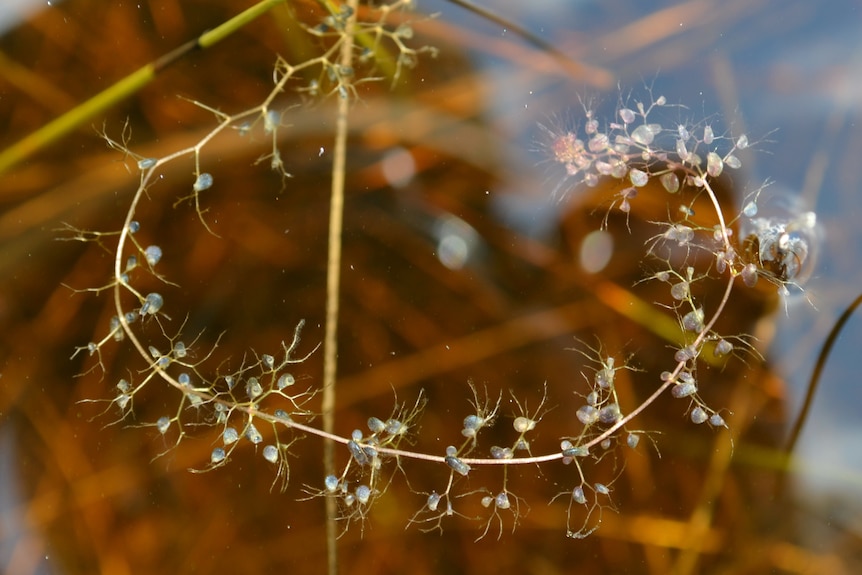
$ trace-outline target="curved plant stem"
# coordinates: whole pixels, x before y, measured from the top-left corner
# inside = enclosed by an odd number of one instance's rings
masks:
[[[854,300],[843,312],[833,327],[823,345],[817,359],[816,365],[807,388],[806,396],[801,410],[797,418],[784,450],[788,458],[794,451],[804,425],[807,419],[816,392],[819,386],[820,378],[832,349],[840,333],[847,322],[862,302],[862,294],[859,294]]]
[[[54,142],[60,139],[98,114],[107,110],[120,101],[137,92],[153,80],[160,71],[194,50],[208,48],[237,31],[250,22],[286,0],[262,0],[253,6],[215,28],[184,44],[176,49],[146,65],[17,142],[0,153],[0,174]]]

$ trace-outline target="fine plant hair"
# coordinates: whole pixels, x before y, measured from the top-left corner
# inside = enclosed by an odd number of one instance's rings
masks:
[[[363,429],[327,429],[317,418],[329,412],[321,385],[297,380],[291,369],[315,353],[320,344],[302,342],[302,321],[284,341],[273,342],[269,351],[251,350],[240,360],[220,357],[218,345],[198,350],[197,334],[185,331],[186,310],[172,308],[169,292],[177,285],[159,272],[161,259],[171,257],[170,249],[142,239],[148,223],[140,218],[141,204],[159,198],[156,182],[168,164],[185,161],[193,165],[187,193],[175,201],[191,203],[203,227],[216,236],[219,228],[208,219],[206,191],[218,185],[219,175],[202,169],[208,145],[215,137],[261,136],[273,145],[258,161],[277,173],[289,190],[290,167],[278,148],[279,133],[288,129],[280,114],[290,93],[347,104],[357,101],[357,84],[406,74],[419,57],[435,55],[432,47],[411,47],[412,30],[403,16],[393,23],[391,13],[411,7],[409,0],[397,0],[366,11],[362,22],[350,8],[337,9],[304,31],[321,39],[322,53],[299,63],[277,58],[271,92],[259,105],[236,113],[221,112],[214,103],[190,102],[213,113],[216,125],[196,144],[156,158],[136,155],[126,130],[118,139],[102,133],[109,146],[121,152],[141,177],[118,230],[106,233],[68,228],[68,239],[97,242],[113,251],[113,273],[105,285],[80,291],[109,292],[115,309],[103,336],[74,351],[91,356],[97,369],[105,346],[132,346],[145,367],[116,382],[106,409],[121,421],[133,414],[136,398],[147,386],[166,385],[175,390],[176,406],[149,423],[173,450],[202,426],[215,426],[220,436],[207,462],[194,472],[208,472],[228,465],[237,450],[251,447],[274,468],[273,486],[284,490],[290,480],[292,444],[314,436],[336,445],[339,464],[313,485],[304,485],[305,499],[325,498],[337,510],[341,533],[352,524],[363,525],[391,482],[404,481],[417,496],[416,510],[403,521],[421,530],[440,530],[454,517],[478,519],[480,538],[514,529],[533,503],[515,493],[509,479],[513,465],[540,473],[545,466],[569,465],[571,483],[551,499],[562,507],[560,526],[570,538],[585,538],[599,528],[603,513],[613,508],[615,469],[606,477],[594,478],[593,469],[617,449],[642,449],[660,441],[638,425],[638,416],[666,393],[677,399],[692,424],[721,428],[731,424],[726,410],[707,404],[700,394],[699,369],[705,364],[758,357],[750,336],[719,332],[716,326],[736,291],[768,288],[784,295],[800,290],[811,265],[816,219],[812,212],[767,216],[760,209],[765,185],[749,193],[738,211],[720,200],[714,183],[727,172],[742,168],[741,152],[753,147],[746,134],[716,133],[709,121],[682,124],[665,120],[677,108],[647,87],[643,98],[621,96],[614,117],[606,122],[586,103],[578,127],[541,126],[541,152],[564,173],[559,202],[611,181],[601,226],[626,225],[645,198],[667,205],[667,219],[651,222],[655,232],[642,246],[643,260],[651,266],[641,281],[659,285],[667,297],[655,305],[678,326],[678,341],[667,354],[665,370],[651,375],[655,389],[633,409],[624,410],[615,384],[623,372],[635,370],[636,358],[615,356],[596,342],[577,341],[573,350],[584,360],[575,405],[548,406],[546,389],[537,403],[511,396],[514,412],[504,412],[503,397],[471,384],[469,397],[446,407],[464,410],[463,426],[433,449],[418,445],[417,429],[427,402],[425,394],[396,402],[388,414],[368,414]],[[572,414],[569,433],[550,446],[533,438],[550,408]],[[403,466],[407,459],[436,468],[438,475],[435,489],[413,488]],[[497,445],[484,441],[485,431],[503,420],[511,425],[509,442]],[[493,468],[501,478],[490,488],[467,480],[480,468]],[[379,45],[395,55],[395,65],[386,73],[375,67],[374,54]],[[708,281],[721,285],[720,298],[705,300],[699,287]],[[345,48],[356,66],[344,64]],[[143,289],[156,283],[164,289]]]

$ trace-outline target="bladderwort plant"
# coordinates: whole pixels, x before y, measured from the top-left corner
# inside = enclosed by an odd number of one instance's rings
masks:
[[[474,385],[461,428],[432,449],[415,448],[418,426],[427,402],[422,392],[412,401],[397,402],[388,414],[368,414],[364,428],[338,430],[332,422],[334,370],[318,385],[300,383],[291,370],[319,348],[301,349],[301,322],[287,342],[277,342],[267,351],[250,350],[236,368],[218,354],[217,344],[205,353],[196,349],[197,335],[184,332],[184,310],[172,308],[169,292],[177,285],[158,271],[172,250],[143,239],[147,225],[138,215],[144,202],[157,200],[158,190],[153,186],[169,163],[191,161],[193,176],[181,201],[191,202],[204,228],[218,234],[207,218],[205,191],[218,184],[219,174],[203,170],[203,157],[214,138],[235,132],[238,138],[253,132],[272,140],[271,150],[259,159],[288,182],[289,168],[278,147],[278,133],[289,128],[281,123],[282,97],[292,92],[337,100],[340,108],[356,99],[356,84],[374,80],[374,52],[382,45],[396,53],[395,78],[432,48],[410,48],[410,24],[389,24],[391,13],[411,7],[409,0],[396,0],[367,11],[364,22],[350,6],[333,6],[329,16],[304,31],[323,40],[323,53],[299,64],[277,59],[270,94],[256,107],[230,115],[202,102],[192,103],[213,112],[217,125],[196,144],[161,157],[144,157],[133,153],[127,136],[105,140],[128,158],[141,177],[118,232],[99,232],[70,229],[69,239],[110,244],[115,259],[109,283],[86,291],[111,293],[115,312],[103,337],[78,348],[74,354],[88,354],[98,369],[105,346],[131,344],[145,367],[116,382],[108,409],[118,410],[120,422],[133,413],[137,396],[146,388],[164,383],[176,392],[176,406],[148,424],[174,448],[205,424],[219,431],[208,460],[197,472],[211,471],[227,465],[237,450],[251,448],[276,469],[274,484],[284,488],[290,479],[291,446],[303,437],[315,437],[339,448],[318,485],[304,486],[309,499],[325,498],[332,521],[364,524],[376,501],[404,474],[402,464],[411,459],[438,469],[438,487],[426,492],[415,489],[417,510],[405,522],[422,530],[439,530],[454,517],[473,519],[474,509],[482,509],[479,538],[516,526],[530,504],[512,490],[510,470],[559,465],[571,468],[571,483],[551,500],[562,504],[566,535],[584,539],[599,527],[604,510],[611,508],[617,468],[608,477],[594,478],[591,470],[616,449],[643,449],[642,437],[654,441],[649,432],[638,428],[638,416],[666,393],[677,399],[693,425],[728,427],[727,413],[701,399],[699,368],[717,358],[757,356],[747,336],[719,332],[716,326],[736,291],[766,286],[786,295],[801,290],[816,246],[816,218],[813,212],[764,215],[761,205],[766,186],[751,191],[738,213],[720,201],[713,183],[727,171],[742,167],[741,155],[753,145],[745,134],[716,133],[710,122],[668,123],[662,115],[677,108],[648,90],[645,100],[621,98],[613,121],[604,122],[585,104],[582,124],[576,128],[543,127],[547,159],[564,169],[570,195],[612,181],[603,228],[612,225],[610,214],[634,214],[645,195],[667,206],[667,219],[653,223],[656,233],[643,245],[643,257],[653,268],[642,281],[661,285],[667,298],[655,304],[677,323],[681,340],[667,355],[667,368],[654,376],[655,389],[634,408],[625,410],[615,385],[622,371],[635,370],[631,361],[605,352],[600,345],[581,344],[575,349],[584,359],[584,380],[575,405],[556,407],[570,413],[571,431],[550,448],[532,441],[548,409],[546,392],[535,407],[515,397],[508,443],[487,445],[482,433],[502,420],[502,398]],[[500,479],[493,487],[477,487],[467,480],[479,468],[499,469]],[[704,300],[700,287],[709,281],[723,286],[719,300]],[[334,366],[334,338],[328,330],[322,349]],[[337,303],[329,291],[327,316],[337,318]],[[338,253],[330,251],[329,274],[339,266]],[[151,290],[140,287],[156,282],[165,287]],[[341,203],[334,203],[332,211],[340,218]]]

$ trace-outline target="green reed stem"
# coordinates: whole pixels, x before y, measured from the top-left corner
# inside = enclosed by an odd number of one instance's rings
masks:
[[[124,99],[140,90],[154,79],[159,72],[192,51],[211,47],[286,0],[262,0],[256,4],[212,30],[205,33],[137,70],[88,100],[75,107],[36,131],[28,135],[0,153],[0,175],[42,149],[59,140],[67,134]]]

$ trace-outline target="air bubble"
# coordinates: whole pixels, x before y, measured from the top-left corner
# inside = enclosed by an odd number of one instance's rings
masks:
[[[125,409],[131,401],[132,397],[131,395],[123,393],[118,396],[115,401],[122,411]]]
[[[589,448],[585,446],[573,446],[568,440],[561,442],[562,453],[564,457],[570,457],[568,458],[579,457],[587,457],[589,454]]]
[[[212,449],[211,456],[211,464],[215,465],[220,463],[226,459],[226,453],[224,449],[220,447]]]
[[[680,188],[680,184],[679,179],[675,173],[669,172],[664,174],[660,177],[660,181],[665,190],[670,193],[674,193],[678,192]]]
[[[522,416],[516,418],[513,422],[513,426],[514,430],[520,433],[524,433],[533,430],[536,426],[536,421]]]
[[[262,454],[265,459],[271,463],[277,463],[279,457],[278,448],[274,445],[268,445],[264,447]]]
[[[137,165],[140,170],[145,170],[151,168],[156,164],[157,160],[154,158],[143,158],[138,161]]]
[[[412,27],[406,24],[400,24],[393,33],[396,36],[405,39],[412,39],[414,32]]]
[[[156,245],[149,245],[144,251],[145,258],[147,262],[150,267],[154,267],[160,260],[162,256],[162,251],[160,247]]]
[[[594,381],[601,389],[609,389],[613,384],[614,379],[613,358],[607,358],[607,365],[609,366],[597,371],[594,377]]]
[[[676,384],[672,389],[671,392],[674,398],[684,398],[693,395],[697,392],[697,387],[695,383],[691,382],[687,383]]]
[[[463,476],[467,476],[471,469],[471,467],[462,461],[458,458],[450,455],[445,456],[445,461],[448,466],[456,472]]]
[[[384,422],[378,418],[374,417],[370,417],[368,420],[367,425],[370,431],[375,434],[383,432],[385,428]]]
[[[207,173],[200,173],[197,177],[194,183],[193,188],[194,192],[200,192],[209,189],[213,184],[213,178],[211,174]]]
[[[512,459],[514,455],[512,449],[507,447],[505,448],[498,446],[493,446],[490,448],[490,452],[493,459]]]
[[[162,307],[164,302],[163,297],[159,294],[154,292],[147,295],[139,312],[141,316],[148,315],[155,315]]]
[[[371,494],[371,490],[369,486],[365,485],[359,485],[356,489],[355,493],[356,497],[360,504],[366,504],[369,502]]]
[[[716,344],[714,350],[714,356],[719,357],[729,354],[733,349],[733,344],[728,341],[724,339],[720,339]]]
[[[596,171],[602,175],[608,175],[611,173],[612,167],[609,163],[602,161],[597,161],[595,164]]]
[[[689,284],[687,281],[681,281],[671,286],[671,295],[674,299],[679,301],[686,300],[689,296],[690,293]]]
[[[683,139],[677,139],[675,146],[676,152],[679,157],[681,161],[685,162],[689,160],[690,156],[689,152]]]
[[[728,260],[727,253],[723,251],[715,252],[716,260],[716,269],[720,274],[725,272],[727,268],[727,262]]]
[[[612,424],[617,422],[622,416],[619,407],[616,403],[612,403],[602,408],[599,412],[599,420],[605,424]]]
[[[639,170],[635,168],[632,168],[629,173],[629,178],[633,186],[637,187],[641,187],[646,185],[649,180],[649,176],[646,172]]]
[[[393,435],[397,435],[402,434],[406,432],[406,427],[403,423],[396,419],[388,419],[385,425],[385,430],[387,434]]]
[[[267,133],[271,133],[276,130],[280,122],[280,115],[277,111],[273,110],[268,110],[264,117],[264,131]]]
[[[494,501],[496,507],[500,509],[508,509],[511,507],[511,503],[506,492],[500,492],[496,497]]]
[[[611,176],[620,179],[624,178],[628,170],[628,165],[623,161],[618,159],[611,161]],[[624,152],[620,153],[627,153],[627,146]]]
[[[216,423],[220,425],[224,425],[227,421],[229,414],[227,407],[220,403],[216,403],[214,407],[216,414]]]
[[[121,323],[118,316],[113,316],[110,321],[110,330],[113,335],[114,341],[121,341],[125,338],[125,333],[122,328]]]
[[[327,475],[324,480],[324,484],[326,491],[330,493],[334,493],[338,489],[339,485],[339,480],[337,476],[333,475]]]
[[[698,333],[703,330],[705,316],[702,308],[699,308],[684,315],[682,319],[682,323],[685,330]]]
[[[757,266],[752,263],[745,265],[743,269],[740,274],[742,276],[744,284],[748,287],[754,287],[758,280]]]
[[[379,466],[379,461],[375,461],[379,453],[377,449],[371,445],[367,445],[362,448],[365,453],[371,460],[373,465]]]
[[[695,349],[691,346],[687,346],[680,349],[675,353],[674,357],[675,361],[680,362],[686,362],[694,358],[697,354]]]
[[[587,500],[582,486],[578,486],[573,489],[572,494],[572,498],[576,503],[581,504],[586,504]]]
[[[426,503],[430,511],[435,512],[439,505],[440,499],[441,501],[441,496],[435,492],[432,492],[428,497]]]
[[[156,421],[156,426],[159,432],[163,435],[168,431],[170,424],[170,420],[167,416],[162,416]]]
[[[249,424],[245,434],[247,439],[253,444],[257,445],[263,441],[263,438],[259,431],[256,428],[254,424]]]
[[[637,143],[646,146],[650,145],[653,142],[655,135],[648,125],[644,124],[637,127],[631,134],[631,139]]]
[[[360,466],[365,465],[369,462],[368,458],[366,454],[362,449],[355,441],[351,440],[347,444],[348,449],[353,457],[353,458]]]
[[[599,411],[596,407],[589,405],[585,405],[578,409],[576,413],[577,418],[586,426],[592,425],[594,423],[599,420]]]
[[[249,398],[253,400],[260,396],[263,392],[263,389],[257,377],[250,377],[246,384],[246,392]]]
[[[720,156],[714,152],[709,152],[707,156],[707,172],[710,176],[714,177],[718,177],[722,173],[723,169],[723,162]]]
[[[464,431],[471,430],[474,432],[479,430],[485,423],[484,419],[476,415],[470,415],[465,418],[463,423],[464,427]]]
[[[599,153],[604,151],[608,149],[610,144],[608,137],[604,134],[597,134],[589,140],[588,145],[590,151],[595,153]]]
[[[286,374],[281,375],[277,381],[277,388],[280,390],[295,384],[295,379],[293,375],[288,373],[284,373]]]
[[[676,241],[679,246],[683,246],[690,243],[694,236],[694,231],[691,227],[678,223],[672,225],[664,232],[663,237],[670,241]]]
[[[622,121],[626,124],[631,124],[635,119],[635,112],[632,110],[627,108],[623,108],[619,110],[619,115]]]

